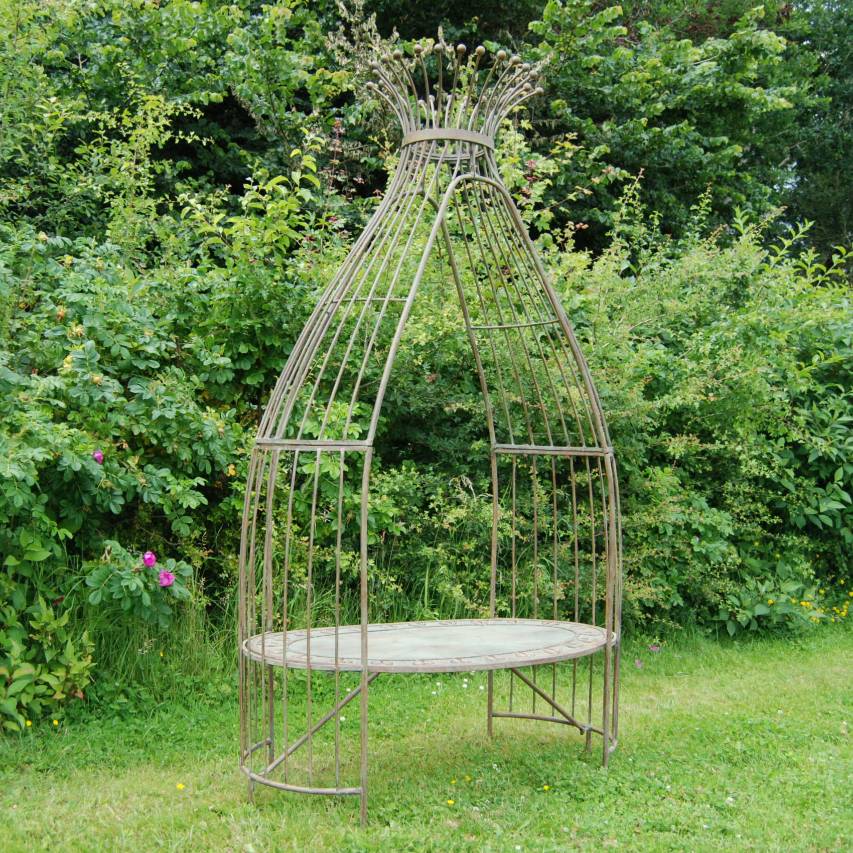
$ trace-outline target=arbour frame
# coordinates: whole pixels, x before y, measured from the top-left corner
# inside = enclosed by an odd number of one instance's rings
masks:
[[[239,640],[241,731],[240,764],[250,781],[293,792],[360,796],[362,821],[367,818],[368,686],[381,672],[440,672],[488,669],[487,728],[491,736],[494,718],[511,717],[569,724],[585,735],[601,734],[603,763],[616,745],[618,730],[619,630],[621,618],[621,531],[615,459],[598,394],[569,322],[499,172],[494,153],[494,137],[505,114],[534,94],[537,70],[500,50],[488,70],[480,68],[485,49],[452,48],[440,41],[416,46],[412,57],[396,51],[371,66],[377,81],[370,89],[395,112],[404,130],[399,162],[382,201],[318,303],[296,343],[263,415],[250,462],[240,550]],[[383,401],[422,282],[443,254],[442,272],[452,280],[483,400],[491,491],[490,571],[483,619],[376,625],[370,621],[371,475]],[[352,757],[345,749],[352,738],[340,711],[359,699],[359,737]],[[343,625],[348,593],[357,577],[359,623]],[[496,707],[495,670],[510,670],[505,709]],[[593,710],[594,658],[602,657],[600,715]],[[567,684],[558,698],[558,661],[570,661]],[[529,688],[533,707],[520,711],[516,683]],[[358,766],[358,784],[344,784],[350,764]],[[317,716],[314,707],[319,698],[331,700],[331,709]],[[300,670],[305,694],[289,686]],[[537,678],[544,665],[551,679]]]

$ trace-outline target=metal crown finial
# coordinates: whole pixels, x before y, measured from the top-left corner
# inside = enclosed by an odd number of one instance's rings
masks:
[[[536,84],[540,68],[502,50],[496,51],[492,64],[483,66],[486,50],[481,44],[469,53],[465,44],[447,45],[439,32],[439,40],[415,43],[410,56],[398,48],[369,65],[377,81],[368,83],[368,88],[386,102],[397,117],[405,134],[421,130],[449,129],[478,133],[493,138],[501,121],[512,109],[530,98],[543,92]]]

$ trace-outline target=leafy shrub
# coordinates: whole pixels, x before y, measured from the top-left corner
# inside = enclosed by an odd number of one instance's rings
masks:
[[[643,8],[630,17],[621,5],[603,5],[587,0],[545,3],[541,19],[530,24],[531,31],[541,39],[537,55],[549,63],[545,77],[550,106],[549,134],[561,134],[559,172],[554,182],[554,199],[576,196],[571,217],[590,226],[595,245],[603,247],[625,185],[642,171],[648,199],[666,233],[683,233],[690,220],[690,205],[703,190],[710,189],[713,210],[726,222],[738,206],[759,214],[769,210],[774,185],[786,183],[786,148],[795,137],[797,108],[813,104],[808,81],[816,63],[813,57],[801,54],[799,63],[786,62],[786,39],[765,25],[763,6],[732,8],[733,20],[702,37],[686,38],[676,30],[677,24],[662,10]],[[693,18],[706,12],[697,4]],[[577,198],[578,185],[587,191]]]
[[[0,225],[0,322],[3,332],[0,354],[0,472],[0,551],[21,602],[6,614],[9,626],[24,625],[23,634],[15,635],[27,660],[48,654],[20,614],[43,600],[53,601],[74,648],[90,649],[84,627],[97,625],[96,648],[110,659],[121,660],[125,654],[102,634],[123,630],[114,619],[88,615],[86,607],[167,628],[175,605],[201,594],[207,580],[213,593],[230,597],[245,445],[262,396],[273,382],[307,310],[310,276],[296,277],[290,247],[312,225],[310,209],[316,169],[309,139],[305,151],[293,152],[291,174],[247,186],[240,213],[228,213],[217,198],[186,194],[181,214],[153,218],[152,184],[130,179],[127,193],[116,192],[107,199],[107,232],[123,234],[120,242],[48,235],[27,225]],[[164,566],[176,579],[166,590],[129,555],[149,548],[168,555]],[[156,233],[164,263],[152,263],[146,243]],[[212,560],[209,538],[221,525],[227,532]],[[1,651],[19,658],[7,630]],[[146,143],[139,150],[141,174],[152,148]],[[90,588],[86,605],[80,593],[83,577]],[[7,666],[9,684],[18,667]]]
[[[147,659],[166,628],[194,649],[209,641],[206,610],[230,620],[246,456],[261,407],[308,313],[370,210],[396,133],[377,121],[373,104],[350,100],[354,77],[332,62],[322,34],[336,23],[332,4],[218,2],[41,4],[26,0],[0,5],[0,474],[0,715],[11,730],[93,689],[111,707],[135,692],[110,667],[140,679],[161,677]],[[685,16],[696,32],[620,10],[579,1],[546,4],[525,54],[550,59],[548,102],[505,128],[498,156],[501,171],[540,247],[596,376],[618,455],[625,519],[627,620],[651,626],[698,625],[729,632],[799,627],[848,617],[853,485],[850,390],[853,336],[844,249],[819,264],[805,229],[779,239],[786,222],[740,215],[736,207],[767,210],[787,186],[796,197],[799,162],[788,156],[797,110],[812,109],[810,34],[799,32],[800,53],[739,0],[728,24],[698,6]],[[370,568],[383,618],[482,612],[491,512],[480,392],[455,304],[440,276],[423,283],[382,413],[369,510]],[[150,548],[176,580],[168,588],[134,556]],[[336,462],[322,460],[320,494],[336,491]],[[630,182],[643,168],[647,214]],[[317,543],[335,538],[330,524],[321,524]],[[595,255],[573,248],[573,241],[597,247]],[[341,567],[354,584],[356,561]],[[364,429],[359,408],[350,429]]]
[[[763,248],[763,226],[736,222],[732,240],[694,235],[677,244],[657,238],[630,197],[610,250],[589,265],[573,254],[550,253],[564,297],[599,382],[619,459],[624,501],[628,596],[633,617],[684,623],[693,619],[706,623],[717,618],[719,606],[754,587],[753,601],[762,607],[760,595],[780,601],[847,578],[851,561],[853,470],[849,463],[850,360],[851,328],[846,272],[849,256],[839,248],[831,266],[817,264],[812,252],[797,250],[803,232],[796,232],[771,249]],[[749,618],[746,626],[776,622]]]
[[[16,604],[7,613],[2,654],[32,662],[54,654],[25,623],[43,612],[40,601],[52,601],[72,647],[86,649],[82,627],[68,615],[79,603],[74,586],[81,559],[104,551],[104,539],[118,526],[123,541],[170,552],[164,538],[178,537],[182,553],[198,566],[204,527],[195,514],[209,503],[208,489],[229,481],[242,433],[232,408],[215,409],[200,400],[201,382],[189,373],[171,330],[172,316],[145,279],[123,264],[117,248],[6,228],[1,233],[0,257],[4,276],[4,347],[0,354],[0,473],[0,548]]]
[[[81,698],[91,678],[93,645],[85,631],[79,635],[68,626],[70,611],[66,609],[60,616],[39,594],[33,603],[27,604],[31,593],[28,572],[17,572],[17,578],[3,577],[0,581],[0,592],[5,603],[0,608],[0,719],[5,730],[19,730],[57,707],[70,696]]]

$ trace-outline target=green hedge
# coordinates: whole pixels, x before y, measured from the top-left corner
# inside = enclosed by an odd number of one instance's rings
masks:
[[[372,106],[351,101],[354,78],[338,66],[321,33],[336,23],[332,8],[278,2],[253,14],[248,3],[165,3],[37,4],[0,4],[0,110],[0,538],[0,719],[14,730],[107,682],[156,679],[162,637],[183,636],[189,657],[210,642],[217,623],[229,636],[246,457],[262,406],[318,294],[373,208],[394,140]],[[798,628],[847,617],[851,578],[851,311],[843,248],[821,264],[804,230],[788,232],[783,217],[730,212],[736,199],[773,201],[773,180],[762,166],[745,175],[724,145],[705,162],[707,133],[677,121],[667,143],[706,169],[684,186],[665,171],[633,184],[631,158],[655,160],[660,126],[642,122],[650,100],[628,98],[633,72],[664,73],[672,100],[693,98],[687,65],[717,50],[734,76],[755,70],[736,92],[762,114],[785,115],[780,91],[748,94],[768,75],[780,83],[781,42],[751,15],[712,44],[691,47],[668,32],[635,30],[636,52],[627,57],[614,14],[583,17],[588,4],[547,4],[538,52],[578,59],[569,33],[607,48],[580,100],[571,63],[555,70],[552,95],[576,102],[562,130],[587,136],[542,144],[537,115],[503,131],[500,167],[534,233],[597,379],[618,455],[625,517],[626,623],[645,632],[690,625],[726,632]],[[478,611],[491,511],[486,470],[473,460],[482,449],[482,407],[457,313],[438,277],[426,280],[383,412],[372,502],[372,568],[388,618]],[[582,114],[601,94],[606,70],[627,118],[620,131]],[[590,222],[569,221],[560,196],[569,189],[605,237],[589,252],[576,248]]]

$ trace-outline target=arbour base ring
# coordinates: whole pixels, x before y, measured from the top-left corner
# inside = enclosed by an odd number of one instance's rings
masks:
[[[242,525],[239,586],[240,766],[250,781],[292,792],[359,796],[363,823],[367,815],[369,686],[380,673],[488,670],[486,724],[490,736],[497,718],[568,724],[584,734],[586,749],[600,735],[603,764],[617,745],[621,604],[621,529],[615,457],[598,394],[565,312],[501,177],[495,157],[495,135],[507,114],[535,94],[536,69],[501,51],[482,69],[485,50],[446,46],[440,38],[374,62],[370,92],[396,114],[404,134],[397,167],[381,202],[301,332],[266,408],[251,456]],[[488,494],[467,496],[469,519],[483,517],[491,549],[482,556],[483,582],[465,595],[478,619],[385,623],[370,595],[372,573],[399,533],[375,529],[381,515],[371,495],[371,482],[390,437],[380,416],[409,319],[418,309],[426,314],[417,328],[446,330],[454,324],[471,351],[470,376],[482,393],[482,456],[465,471],[489,483]]]

